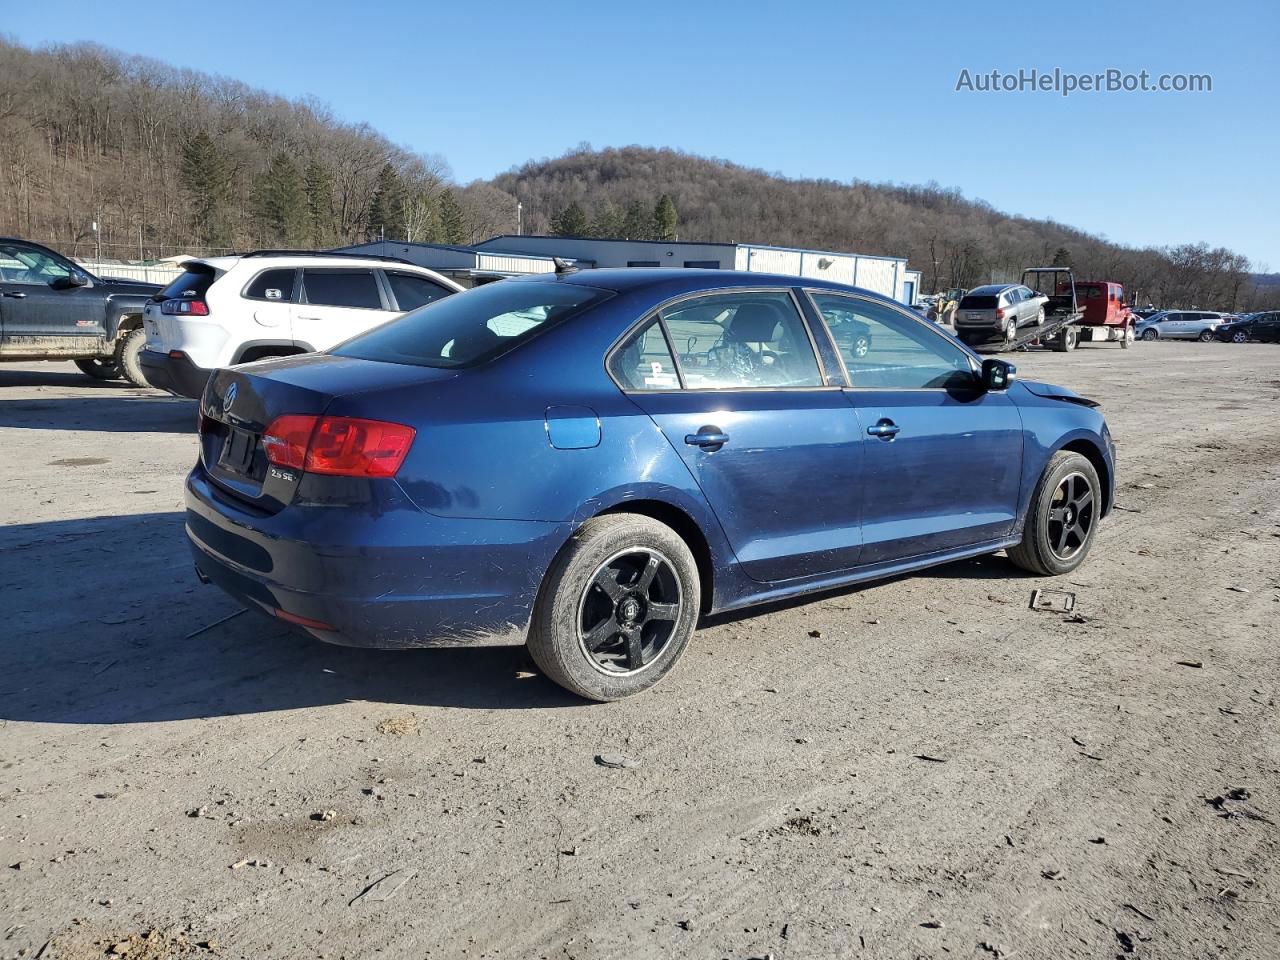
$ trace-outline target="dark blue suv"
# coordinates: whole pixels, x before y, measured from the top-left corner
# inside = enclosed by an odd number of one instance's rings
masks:
[[[1063,574],[1081,564],[1113,499],[1115,450],[1097,404],[1063,388],[1016,380],[1011,364],[978,356],[898,304],[858,289],[808,279],[720,271],[635,269],[572,272],[489,284],[422,308],[321,354],[268,360],[216,372],[201,402],[201,455],[187,482],[187,526],[199,573],[243,602],[330,642],[396,648],[524,642],[548,677],[585,697],[607,701],[645,690],[667,673],[683,652],[700,615],[857,583],[1004,549],[1015,564],[1041,574]]]

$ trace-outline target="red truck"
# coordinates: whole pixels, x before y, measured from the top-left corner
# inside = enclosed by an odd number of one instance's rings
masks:
[[[1077,306],[1081,314],[1079,321],[1078,338],[1082,341],[1102,342],[1117,341],[1125,348],[1134,338],[1135,319],[1130,309],[1124,302],[1124,292],[1121,284],[1105,281],[1080,281],[1074,283]],[[1070,280],[1058,283],[1057,290],[1058,295],[1071,295]]]

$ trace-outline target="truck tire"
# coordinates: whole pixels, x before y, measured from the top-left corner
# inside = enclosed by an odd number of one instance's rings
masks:
[[[121,375],[117,366],[113,360],[105,360],[96,358],[76,359],[74,362],[81,372],[97,380],[108,380],[119,379]]]
[[[117,339],[114,357],[119,373],[129,382],[135,386],[142,387],[150,387],[146,379],[140,364],[140,354],[145,344],[145,331],[141,328],[135,328]]]
[[[699,617],[701,597],[698,566],[687,544],[673,529],[645,515],[612,513],[588,520],[563,548],[546,575],[535,606],[528,643],[529,653],[547,678],[588,700],[612,701],[644,691],[663,679],[683,653]]]
[[[1053,340],[1053,350],[1057,352],[1068,352],[1075,349],[1077,342],[1077,332],[1074,327],[1068,326],[1063,329]]]

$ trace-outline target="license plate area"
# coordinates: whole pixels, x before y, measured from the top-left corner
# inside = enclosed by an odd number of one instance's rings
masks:
[[[218,466],[231,472],[246,476],[250,476],[258,441],[257,435],[233,427],[228,429],[228,434],[224,442],[218,461]]]

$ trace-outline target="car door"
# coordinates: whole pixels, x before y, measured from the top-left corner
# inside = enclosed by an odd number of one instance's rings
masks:
[[[295,294],[300,287],[299,279],[300,269],[295,267],[267,268],[254,276],[244,288],[241,295],[244,300],[250,301],[252,315],[256,329],[246,333],[249,340],[244,344],[278,341],[287,343],[296,339],[293,331]]]
[[[1250,335],[1254,338],[1266,342],[1280,342],[1280,313],[1266,313],[1251,325]]]
[[[1181,312],[1173,312],[1168,314],[1155,325],[1161,337],[1174,339],[1187,337],[1187,329],[1189,322],[1185,319],[1186,315]]]
[[[389,292],[393,300],[392,307],[399,312],[407,312],[451,295],[455,291],[426,277],[404,271],[386,270],[384,274]]]
[[[825,574],[854,567],[859,559],[862,443],[859,419],[844,399],[838,375],[829,383],[792,290],[754,288],[691,296],[672,303],[610,355],[610,369],[620,386],[654,421],[689,470],[721,526],[744,572],[754,580],[771,582]],[[672,352],[679,362],[668,366],[665,357]]]
[[[394,318],[398,313],[393,310],[373,269],[356,267],[305,267],[302,272],[302,287],[297,305],[293,309],[292,331],[295,342],[316,351],[325,350],[350,337]]]
[[[1034,323],[1037,313],[1037,308],[1030,288],[1021,285],[1015,291],[1018,298],[1018,320],[1019,326],[1025,326]]]
[[[1011,534],[1016,524],[1023,455],[1023,430],[1019,411],[1007,393],[984,391],[970,355],[933,327],[884,302],[849,294],[810,290],[811,301],[829,325],[851,386],[844,390],[847,402],[858,412],[865,436],[859,488],[862,496],[862,564],[882,563],[999,540]],[[859,357],[833,319],[852,314],[870,333],[870,349]]]
[[[11,356],[83,355],[96,353],[107,334],[104,297],[94,288],[93,277],[73,263],[38,246],[17,241],[2,241],[0,245],[0,334],[5,354]]]

